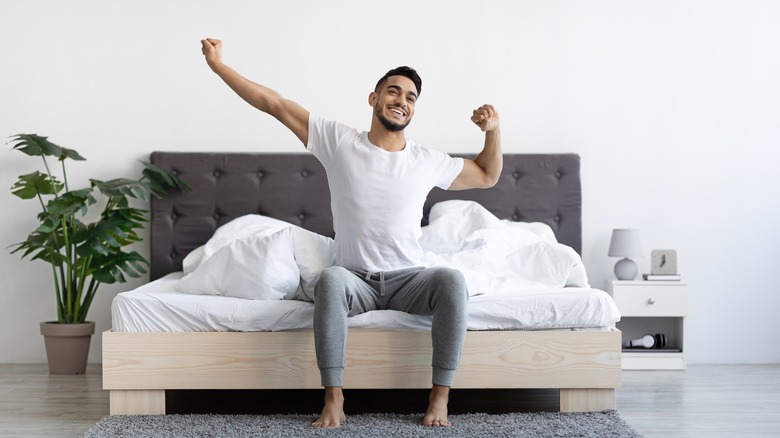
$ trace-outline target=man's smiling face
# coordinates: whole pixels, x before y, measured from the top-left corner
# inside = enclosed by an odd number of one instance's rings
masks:
[[[404,130],[407,125],[411,122],[418,94],[415,84],[412,80],[404,76],[392,76],[388,78],[378,93],[372,93],[372,97],[375,116],[387,130],[395,132]]]

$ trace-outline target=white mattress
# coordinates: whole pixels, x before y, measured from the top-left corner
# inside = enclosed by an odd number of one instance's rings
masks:
[[[205,331],[274,331],[312,328],[313,303],[288,300],[251,300],[229,297],[187,294],[176,291],[174,287],[183,274],[178,271],[128,292],[119,293],[111,303],[113,332],[182,332]],[[471,297],[468,305],[468,330],[610,329],[621,318],[616,304],[606,292],[595,289],[567,287],[563,289],[528,292],[498,296],[486,295]],[[349,326],[355,328],[412,329],[430,329],[432,317],[415,315],[389,310],[381,310],[350,317]]]

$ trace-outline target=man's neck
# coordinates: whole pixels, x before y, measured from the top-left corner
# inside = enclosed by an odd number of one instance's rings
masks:
[[[389,131],[380,124],[377,126],[372,123],[372,127],[368,134],[369,141],[374,145],[390,152],[395,152],[403,150],[406,144],[406,140],[404,135],[404,131]]]

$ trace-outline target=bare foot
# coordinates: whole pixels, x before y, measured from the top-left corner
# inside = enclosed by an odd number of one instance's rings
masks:
[[[437,427],[447,427],[451,426],[451,422],[447,418],[448,409],[447,411],[449,391],[449,387],[444,386],[434,385],[429,398],[429,405],[424,415],[423,422],[422,421],[423,426]]]
[[[312,427],[319,428],[336,428],[340,426],[340,424],[346,420],[346,416],[343,410],[344,399],[342,391],[340,387],[325,387],[325,403],[320,418],[311,423]]]

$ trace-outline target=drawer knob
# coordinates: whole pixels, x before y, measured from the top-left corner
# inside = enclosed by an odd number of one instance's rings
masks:
[[[647,302],[650,306],[651,305],[655,304],[656,300],[652,297],[647,300]]]

